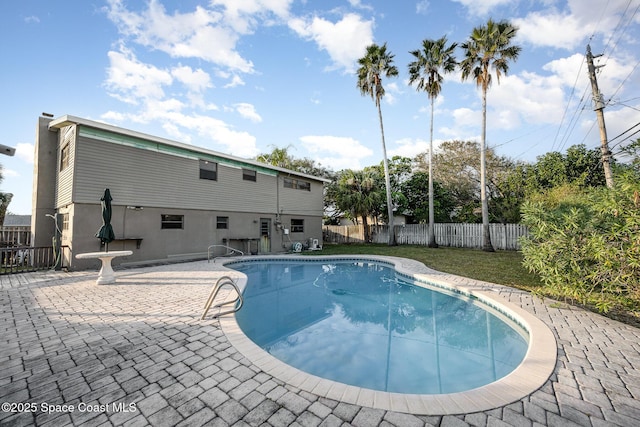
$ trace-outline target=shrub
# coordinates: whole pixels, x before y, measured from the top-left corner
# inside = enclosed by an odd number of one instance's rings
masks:
[[[618,309],[634,311],[640,309],[640,180],[633,174],[616,176],[616,185],[614,189],[603,188],[580,189],[574,186],[561,186],[531,197],[523,206],[523,223],[530,228],[530,237],[522,241],[525,267],[541,276],[544,286],[541,292],[546,294],[578,301],[583,304],[595,306],[601,312]]]

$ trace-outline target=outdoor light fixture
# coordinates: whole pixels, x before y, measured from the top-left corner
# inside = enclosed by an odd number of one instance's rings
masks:
[[[0,144],[0,153],[1,153],[8,156],[14,156],[16,150],[15,149],[15,148],[7,146]]]

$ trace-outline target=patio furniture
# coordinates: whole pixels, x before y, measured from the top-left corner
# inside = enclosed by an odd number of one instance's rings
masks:
[[[94,252],[77,254],[76,259],[101,259],[102,265],[96,283],[98,285],[115,283],[116,281],[115,275],[111,265],[112,259],[119,256],[128,256],[134,253],[130,250],[124,250],[122,251]]]

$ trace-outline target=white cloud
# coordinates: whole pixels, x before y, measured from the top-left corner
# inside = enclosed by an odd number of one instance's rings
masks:
[[[122,122],[126,119],[126,115],[120,112],[112,111],[106,111],[108,112],[102,114],[100,117],[103,120],[107,122],[109,121],[118,122]]]
[[[39,17],[35,16],[36,15],[32,15],[27,17],[23,20],[28,24],[32,24],[33,23],[37,24],[41,22],[40,21]]]
[[[324,151],[339,153],[345,156],[361,157],[360,158],[369,156],[373,154],[372,150],[362,144],[358,141],[350,137],[323,136],[317,135],[309,135],[300,138],[307,150],[314,153]]]
[[[537,123],[557,124],[561,119],[566,102],[565,95],[561,79],[554,75],[545,77],[534,73],[525,72],[518,75],[502,77],[500,84],[493,85],[490,90],[487,108],[497,112],[498,117],[493,117],[492,126],[496,126],[502,129],[512,129],[520,125],[520,117],[530,123]]]
[[[236,31],[242,34],[246,34],[251,33],[253,28],[257,25],[258,17],[268,25],[275,19],[280,20],[286,20],[293,0],[211,0],[212,6],[224,6],[225,22],[229,25]]]
[[[242,56],[237,49],[237,44],[241,36],[253,34],[260,23],[267,26],[287,21],[293,0],[211,0],[207,6],[198,6],[191,12],[183,13],[175,11],[170,15],[159,0],[149,0],[146,10],[135,12],[128,10],[121,0],[108,0],[107,16],[117,25],[122,36],[150,49],[159,50],[168,54],[172,57],[191,58],[204,60],[235,72],[253,73],[253,63]]]
[[[241,116],[250,120],[253,122],[262,122],[262,118],[256,111],[254,105],[247,103],[236,103],[234,105],[235,109]]]
[[[324,165],[328,165],[332,170],[351,169],[362,169],[361,161],[373,155],[373,151],[356,140],[349,137],[324,136],[318,135],[300,136],[300,140],[307,151],[311,153],[313,159]]]
[[[201,92],[206,89],[212,87],[211,80],[209,74],[200,69],[194,70],[190,67],[186,66],[179,66],[172,69],[171,73],[176,79],[184,84],[192,92]]]
[[[498,6],[509,4],[513,0],[452,0],[463,5],[469,10],[469,14],[474,16],[477,15],[483,15],[487,14],[490,10]]]
[[[246,84],[245,83],[241,77],[237,75],[233,75],[230,82],[223,87],[226,88],[232,88],[238,86],[243,86]]]
[[[513,20],[512,23],[518,27],[518,37],[536,46],[548,46],[567,49],[573,49],[585,40],[585,38],[592,30],[576,16],[571,14],[552,13],[544,12],[532,12],[525,17]]]
[[[297,18],[289,20],[289,27],[294,30],[297,34],[305,39],[314,41],[320,49],[328,52],[333,64],[326,69],[330,70],[343,69],[348,72],[354,71],[356,60],[362,56],[366,47],[373,43],[373,20],[364,21],[360,15],[350,13],[343,16],[341,20],[335,23],[316,16],[310,19]]]
[[[568,57],[558,59],[547,63],[542,66],[542,69],[552,73],[556,76],[557,80],[556,84],[571,87],[573,87],[577,77],[580,83],[579,86],[588,81],[588,77],[586,69],[586,63],[583,54],[575,54]]]
[[[416,3],[416,13],[419,14],[427,15],[430,4],[431,3],[427,0],[421,0]]]
[[[34,151],[35,149],[33,144],[29,143],[18,143],[16,146],[15,156],[23,160],[28,163],[33,164],[34,162]]]
[[[120,0],[109,0],[108,16],[118,27],[120,33],[125,37],[130,38],[140,45],[165,52],[173,57],[195,58],[205,60],[226,68],[246,73],[253,73],[253,64],[249,61],[244,59],[236,50],[236,45],[241,34],[226,25],[224,12],[209,10],[198,5],[192,13],[180,13],[176,12],[172,15],[167,14],[163,5],[156,0],[149,0],[148,9],[138,13],[132,12],[126,9]],[[215,39],[215,43],[210,42]]]
[[[162,119],[171,113],[180,111],[187,106],[179,99],[171,98],[166,98],[168,99],[158,100],[152,99],[147,101],[144,107],[145,111],[144,116],[147,121]]]
[[[518,37],[536,46],[544,46],[567,49],[574,49],[587,43],[589,39],[598,34],[608,39],[619,25],[627,20],[621,20],[622,15],[629,12],[629,0],[614,0],[606,2],[599,0],[567,0],[565,10],[559,10],[551,5],[542,10],[533,11],[521,18],[513,19],[512,22],[519,27]]]
[[[171,123],[172,128],[165,128],[165,130],[169,130],[183,142],[189,142],[197,145],[242,157],[255,157],[259,152],[256,146],[256,141],[255,137],[244,131],[236,131],[223,121],[212,117],[195,114],[188,115],[177,112],[167,112],[163,114],[163,118],[167,123]],[[194,132],[202,139],[185,141],[185,136],[190,134]],[[222,146],[222,148],[216,148],[216,144]]]
[[[473,128],[477,129],[481,126],[481,122],[482,116],[481,111],[477,111],[464,107],[453,110],[452,116],[454,120],[454,124],[453,129],[458,129]]]
[[[172,84],[173,80],[171,73],[148,64],[138,61],[132,52],[123,47],[120,52],[110,51],[108,55],[110,61],[110,65],[107,71],[107,78],[105,85],[111,95],[126,103],[137,105],[141,99],[159,99],[164,97],[164,93],[163,86]]]
[[[365,10],[374,10],[373,6],[364,4],[363,5],[361,0],[348,0],[349,3],[353,8]]]
[[[394,105],[397,101],[396,96],[405,93],[396,82],[386,82],[382,81],[385,88],[385,95],[383,99],[390,105]]]
[[[404,138],[394,142],[397,147],[389,147],[388,154],[389,158],[396,156],[400,156],[412,158],[421,153],[428,152],[429,148],[429,141],[421,139]],[[440,142],[439,140],[434,140],[434,150],[437,148]]]

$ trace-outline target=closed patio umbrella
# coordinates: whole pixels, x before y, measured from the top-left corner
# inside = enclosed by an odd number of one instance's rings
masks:
[[[104,190],[104,194],[101,200],[103,225],[99,229],[95,236],[101,240],[101,243],[105,244],[105,251],[108,252],[108,244],[115,239],[115,235],[111,224],[112,210],[111,203],[112,199],[109,188]]]

